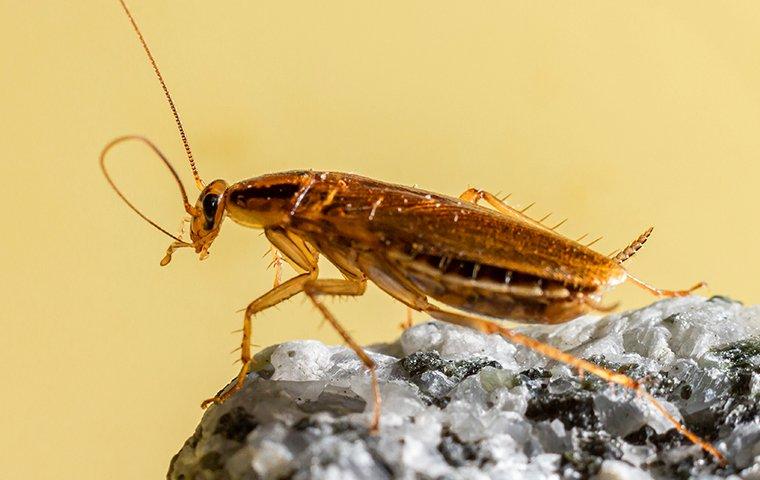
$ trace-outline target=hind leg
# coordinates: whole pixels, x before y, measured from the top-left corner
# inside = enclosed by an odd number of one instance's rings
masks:
[[[647,392],[639,382],[625,375],[609,370],[560,350],[552,346],[487,320],[456,312],[445,311],[431,305],[425,311],[435,318],[447,322],[475,329],[488,334],[497,333],[514,343],[522,345],[552,359],[569,365],[579,370],[591,373],[610,382],[615,383],[634,391],[644,398],[670,422],[679,432],[701,448],[715,457],[720,463],[725,464],[725,457],[711,444],[689,430],[668,412],[660,402]]]
[[[623,374],[615,372],[560,350],[550,345],[509,329],[494,322],[463,313],[443,310],[429,303],[426,295],[422,292],[400,271],[380,257],[360,257],[366,272],[370,272],[370,279],[379,287],[390,295],[413,309],[426,313],[439,320],[466,327],[489,334],[499,334],[514,343],[522,345],[540,354],[573,367],[579,371],[593,374],[609,382],[615,383],[636,392],[650,402],[680,433],[712,455],[721,463],[725,465],[725,458],[715,447],[689,430],[674,418],[656,399],[646,392],[639,382]],[[551,312],[553,316],[566,315],[570,318],[576,313],[589,306],[579,302],[574,304],[558,307],[559,311]],[[371,274],[378,270],[382,271],[383,275]]]
[[[703,281],[698,283],[686,290],[672,290],[660,289],[648,284],[629,274],[628,275],[628,280],[640,287],[659,297],[682,297],[687,296],[699,289],[707,286],[707,283]]]

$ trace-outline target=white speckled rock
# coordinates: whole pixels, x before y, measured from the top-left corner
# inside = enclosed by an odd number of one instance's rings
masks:
[[[578,355],[642,380],[672,413],[727,454],[730,464],[722,468],[683,438],[653,408],[632,393],[589,376],[581,379],[570,369],[500,338],[437,322],[424,323],[404,332],[396,343],[371,347],[370,351],[377,364],[384,404],[380,435],[372,436],[367,431],[373,403],[368,376],[354,353],[342,346],[327,346],[315,341],[293,341],[267,348],[256,356],[256,366],[244,389],[222,405],[210,407],[196,431],[171,462],[168,478],[179,480],[279,478],[308,479],[539,479],[760,478],[760,309],[717,297],[708,300],[693,297],[661,301],[642,309],[598,318],[587,316],[557,327],[521,327],[520,331]]]

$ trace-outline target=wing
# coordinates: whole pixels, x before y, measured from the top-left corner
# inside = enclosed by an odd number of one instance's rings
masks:
[[[595,288],[625,274],[624,270],[613,260],[546,228],[524,221],[517,214],[513,217],[455,198],[417,189],[381,182],[360,176],[337,173],[316,175],[320,180],[311,187],[307,204],[319,206],[318,216],[312,210],[311,219],[319,222],[323,234],[328,230],[339,237],[353,242],[352,248],[391,248],[413,255],[419,254],[489,265],[582,287]]]

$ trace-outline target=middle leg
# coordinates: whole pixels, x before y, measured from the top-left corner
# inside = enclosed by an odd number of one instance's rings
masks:
[[[413,310],[410,306],[406,306],[406,314],[404,319],[399,325],[402,330],[406,330],[410,329],[413,325]]]
[[[381,398],[376,370],[376,364],[361,346],[337,320],[333,314],[319,298],[323,295],[358,296],[364,294],[366,287],[366,279],[316,279],[311,281],[304,287],[304,291],[323,316],[356,354],[370,372],[372,390],[375,401],[372,420],[370,424],[370,431],[374,433],[378,431],[381,411]]]

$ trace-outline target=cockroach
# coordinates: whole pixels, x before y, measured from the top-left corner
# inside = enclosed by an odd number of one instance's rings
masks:
[[[512,342],[636,392],[654,406],[679,432],[724,464],[725,458],[716,448],[683,426],[636,380],[574,356],[501,325],[496,320],[511,320],[526,323],[554,324],[566,322],[588,312],[611,310],[601,300],[605,293],[627,280],[660,297],[685,296],[704,285],[703,281],[688,290],[662,290],[649,285],[630,274],[622,265],[647,241],[651,228],[611,259],[568,237],[511,207],[489,192],[470,188],[457,198],[346,173],[303,170],[262,175],[230,185],[222,179],[203,185],[178,113],[156,62],[134,18],[124,1],[119,0],[158,78],[176,122],[200,196],[193,206],[173,166],[152,142],[141,136],[123,136],[106,145],[100,156],[100,166],[113,189],[139,216],[173,239],[160,265],[168,265],[176,249],[191,248],[204,260],[226,217],[243,226],[262,230],[272,246],[298,273],[248,304],[243,317],[240,372],[232,386],[201,404],[221,403],[242,388],[251,365],[251,317],[302,292],[363,362],[371,377],[374,405],[370,431],[379,430],[381,400],[375,363],[322,302],[323,296],[361,296],[368,280],[411,309],[425,313],[438,320],[505,337]],[[147,144],[168,168],[180,189],[185,211],[190,215],[190,242],[174,236],[141,213],[119,190],[105,168],[105,157],[114,145],[134,139]],[[343,279],[320,279],[317,259],[320,255],[337,267]],[[443,309],[429,302],[432,298],[451,309]],[[479,205],[482,200],[492,208]]]

